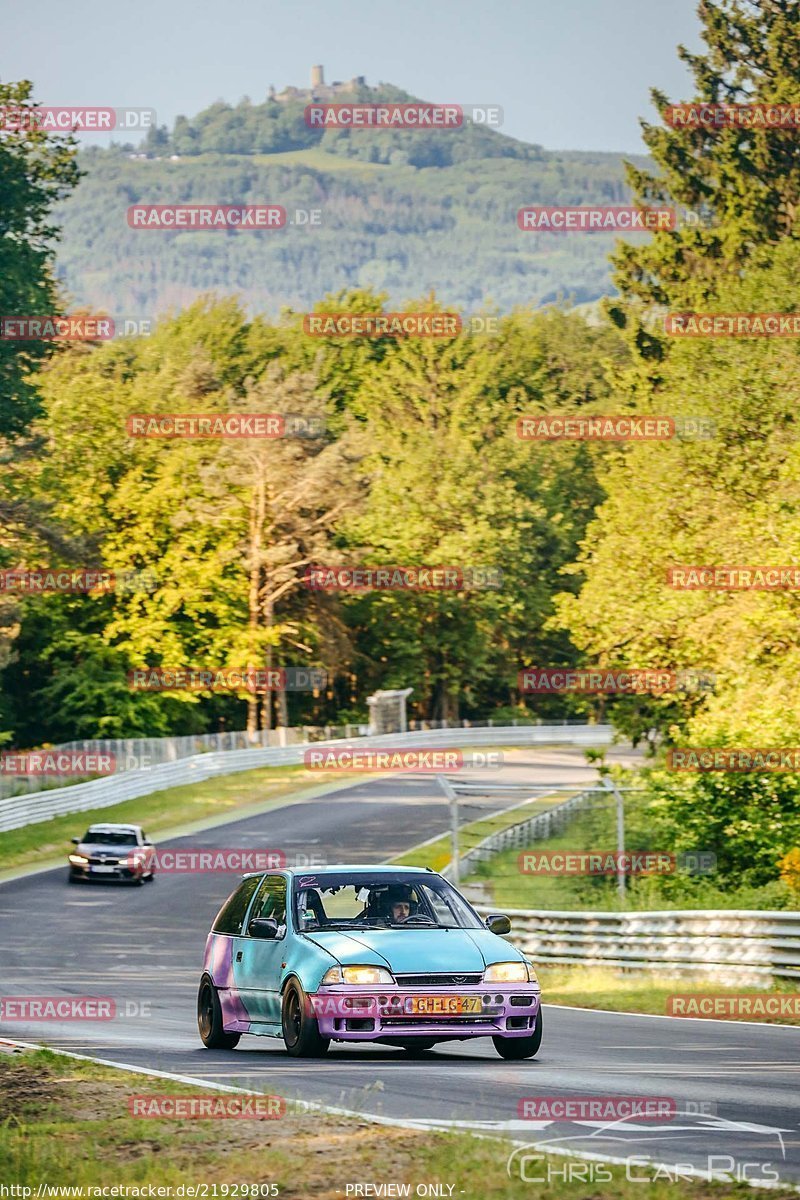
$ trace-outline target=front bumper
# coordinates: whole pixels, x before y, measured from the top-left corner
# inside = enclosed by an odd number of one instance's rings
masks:
[[[525,1037],[534,1034],[540,1006],[540,988],[535,984],[489,985],[481,984],[460,987],[376,989],[337,985],[322,988],[308,998],[322,1037],[341,1041],[403,1041],[414,1038],[463,1039],[482,1036]],[[421,997],[478,997],[481,1011],[475,1013],[435,1014],[411,1013],[412,999]]]
[[[134,867],[124,864],[103,865],[106,869],[98,870],[98,864],[77,864],[69,863],[69,871],[71,878],[92,881],[134,881],[141,878],[145,872],[143,866]]]

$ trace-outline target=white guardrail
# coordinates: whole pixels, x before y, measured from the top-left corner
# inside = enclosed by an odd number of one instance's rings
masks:
[[[463,879],[473,871],[477,864],[485,861],[507,849],[523,849],[529,847],[533,841],[550,837],[562,831],[575,814],[597,802],[598,792],[604,792],[601,787],[580,792],[546,810],[493,833],[459,856],[459,879]],[[449,879],[452,875],[452,862],[441,873]],[[542,800],[548,795],[543,792]]]
[[[0,801],[0,833],[55,817],[113,805],[173,787],[203,781],[214,777],[270,766],[299,765],[309,750],[325,748],[408,747],[413,748],[523,746],[554,744],[585,746],[610,745],[614,739],[611,725],[576,725],[561,724],[443,729],[322,741],[261,749],[208,752],[150,767],[144,767],[74,785],[13,797]]]
[[[767,985],[772,977],[800,980],[800,911],[716,910],[681,910],[638,912],[592,912],[504,909],[512,923],[511,939],[537,965],[575,964],[604,966],[625,969],[658,970],[665,974],[688,973],[749,985]],[[477,910],[484,914],[501,909],[481,904]]]

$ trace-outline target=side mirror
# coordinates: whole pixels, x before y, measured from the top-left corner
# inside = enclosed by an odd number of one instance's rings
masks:
[[[145,840],[142,842],[142,846],[147,847],[152,847],[153,843],[149,840]]]
[[[76,845],[80,844],[80,838],[78,837],[72,837],[71,839],[71,843]]]
[[[248,935],[255,938],[268,939],[276,939],[278,932],[278,922],[273,918],[254,918],[250,923],[248,929]]]
[[[510,933],[511,929],[511,923],[508,915],[494,913],[487,915],[485,923],[488,929],[493,933],[499,935],[504,935]]]

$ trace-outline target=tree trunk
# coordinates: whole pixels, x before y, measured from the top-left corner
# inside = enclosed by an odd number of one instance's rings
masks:
[[[272,691],[268,688],[264,695],[262,703],[262,728],[266,730],[272,730]],[[272,629],[274,621],[274,610],[272,600],[266,600],[264,607],[264,626],[268,631]],[[270,680],[274,662],[274,650],[271,643],[266,647],[265,662],[268,682]]]
[[[255,644],[260,622],[260,604],[259,599],[261,576],[261,558],[262,534],[265,505],[265,492],[263,480],[259,480],[252,496],[250,508],[249,551],[250,569],[248,605],[248,624]],[[247,734],[250,741],[256,741],[258,729],[258,697],[254,690],[247,696]],[[255,671],[255,663],[248,659],[248,671]]]

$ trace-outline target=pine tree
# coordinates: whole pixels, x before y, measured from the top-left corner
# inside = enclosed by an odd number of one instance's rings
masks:
[[[658,232],[645,244],[621,244],[613,257],[616,284],[625,300],[609,307],[610,316],[619,326],[628,325],[642,358],[662,358],[665,343],[642,325],[641,318],[652,306],[701,307],[715,292],[719,281],[740,271],[750,259],[764,259],[781,240],[796,237],[800,184],[800,129],[679,124],[670,118],[668,97],[655,88],[650,95],[664,122],[658,126],[642,120],[643,138],[658,169],[657,174],[628,163],[626,173],[636,201],[644,205],[665,204],[678,208],[678,228]],[[701,0],[698,9],[707,50],[695,55],[682,46],[677,51],[694,78],[694,97],[684,99],[697,104],[796,105],[800,94],[800,7],[795,0]]]

